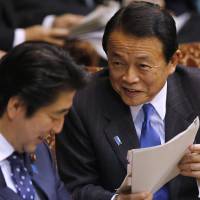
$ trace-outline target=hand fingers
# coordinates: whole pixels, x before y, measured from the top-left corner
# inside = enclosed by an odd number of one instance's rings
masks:
[[[66,29],[54,28],[49,30],[49,34],[50,36],[60,38],[58,37],[62,38],[67,37],[69,33],[70,32]]]
[[[200,178],[200,163],[186,163],[184,164],[180,164],[179,167],[180,171],[181,169],[180,173],[185,176],[195,177],[196,178]]]
[[[152,199],[152,197],[151,193],[147,192],[142,192],[144,193],[137,193],[132,195],[132,199],[135,200],[148,200]]]
[[[192,144],[194,145],[190,145],[189,149],[191,152],[192,153],[200,153],[200,144]]]
[[[46,38],[45,41],[59,46],[64,46],[65,42],[65,41],[61,39],[51,38]]]
[[[185,155],[180,162],[180,164],[192,163],[196,163],[200,162],[200,154],[196,153],[186,153]]]
[[[181,175],[195,178],[200,179],[200,171],[181,171],[180,173]]]
[[[140,193],[131,194],[125,195],[126,194],[121,194],[118,196],[118,200],[151,200],[152,198],[152,194],[148,192],[142,192]]]

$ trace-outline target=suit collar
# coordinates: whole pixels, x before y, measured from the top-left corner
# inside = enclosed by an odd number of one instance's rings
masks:
[[[44,195],[48,197],[48,199],[50,199],[52,198],[48,195],[51,194],[51,188],[49,187],[49,183],[53,180],[48,177],[50,176],[45,176],[45,174],[43,174],[39,173],[40,170],[38,168],[37,160],[34,162],[32,162],[32,161],[29,154],[26,154],[25,159],[25,164],[30,174],[35,187],[36,187],[37,191],[37,194],[41,197],[39,198],[44,199],[40,196],[46,194]],[[41,192],[42,190],[42,194]]]
[[[8,142],[4,136],[0,133],[0,161],[3,161],[4,160],[11,155],[14,151],[14,149],[12,145]]]

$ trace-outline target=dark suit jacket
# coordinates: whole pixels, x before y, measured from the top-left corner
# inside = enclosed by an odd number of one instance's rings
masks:
[[[17,23],[14,19],[16,18],[14,8],[9,0],[8,1],[0,0],[0,49],[8,51],[6,50],[8,50],[12,47],[14,35],[14,29],[15,29],[17,25],[16,23]]]
[[[198,42],[200,42],[200,28],[199,30],[200,22],[200,14],[195,14],[191,13],[191,17],[190,18],[184,25],[178,33],[178,42],[181,43]]]
[[[31,163],[31,159],[27,156],[26,160],[26,164],[27,168],[31,171],[32,180],[38,194],[41,200],[69,200],[71,199],[62,182],[61,182],[56,169],[50,153],[47,146],[43,144],[39,145],[36,152],[36,156],[37,158],[35,162]],[[16,193],[15,193],[10,189],[6,186],[2,173],[0,173],[0,200],[16,200],[20,199]]]
[[[139,144],[129,107],[124,104],[119,96],[115,93],[110,84],[107,70],[99,73],[93,82],[89,86],[78,93],[75,98],[72,109],[66,119],[65,123],[64,130],[57,138],[57,157],[59,170],[60,174],[68,189],[72,191],[75,200],[110,200],[116,188],[118,188],[126,175],[127,161],[126,159],[127,151],[133,148],[139,148]],[[200,114],[200,95],[199,91],[200,79],[200,73],[199,69],[178,68],[175,73],[168,79],[167,100],[167,107],[165,120],[166,130],[166,142],[188,127],[195,117]],[[196,180],[193,178],[179,176],[169,182],[170,200],[197,200],[198,190]],[[122,143],[119,147],[113,138],[118,135]],[[196,142],[199,142],[199,132]]]

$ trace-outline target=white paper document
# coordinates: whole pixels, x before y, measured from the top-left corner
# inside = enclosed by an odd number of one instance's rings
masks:
[[[187,129],[176,136],[166,143],[158,146],[140,149],[133,149],[129,151],[127,156],[129,161],[128,169],[127,172],[127,176],[122,184],[118,190],[119,193],[125,191],[129,189],[131,193],[147,191],[154,193],[170,180],[179,174],[179,170],[177,166],[179,162],[187,150],[189,146],[194,143],[195,137],[199,128],[199,118],[197,117],[193,122]]]
[[[97,8],[82,19],[79,25],[76,26],[70,30],[69,37],[75,38],[79,38],[81,35],[93,32],[96,32],[97,30],[104,29],[104,28],[106,24],[115,13],[120,8],[120,4],[118,2],[112,1],[108,1],[104,6],[104,4],[97,6]]]

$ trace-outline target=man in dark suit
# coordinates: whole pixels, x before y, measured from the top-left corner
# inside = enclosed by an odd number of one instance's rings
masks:
[[[86,80],[83,72],[80,67],[76,65],[68,55],[62,49],[46,43],[36,43],[31,42],[21,44],[5,55],[2,59],[0,65],[0,199],[7,200],[21,199],[32,200],[69,200],[71,199],[63,184],[60,179],[56,169],[55,163],[47,146],[44,141],[47,135],[59,133],[63,127],[64,118],[71,106],[73,97],[77,89],[83,86]]]
[[[115,194],[116,189],[120,186],[127,173],[127,151],[134,148],[140,148],[144,146],[144,134],[147,121],[147,114],[145,108],[149,107],[152,111],[149,121],[151,125],[148,130],[154,131],[154,137],[146,132],[148,137],[147,143],[156,138],[162,144],[169,140],[188,127],[195,117],[200,115],[200,98],[198,85],[200,84],[200,71],[196,69],[191,69],[176,67],[180,54],[178,48],[175,22],[168,12],[151,3],[135,2],[119,10],[107,24],[103,38],[103,47],[108,57],[109,69],[95,75],[92,83],[75,96],[72,108],[66,118],[63,132],[57,138],[57,157],[59,172],[66,186],[73,194],[74,200],[109,200],[114,199],[127,200],[152,199],[152,195],[147,192],[134,194]],[[164,200],[198,200],[198,185],[200,170],[199,164],[200,160],[199,132],[196,139],[196,145],[191,145],[188,149],[188,153],[181,160],[179,167],[181,171],[179,175],[155,193],[153,199]]]
[[[0,28],[1,32],[0,37],[0,49],[7,51],[13,47],[25,41],[36,40],[51,42],[51,43],[62,46],[65,42],[69,31],[68,32],[67,28],[71,28],[74,25],[79,23],[82,16],[70,14],[64,14],[68,11],[64,11],[63,5],[59,3],[56,3],[60,6],[54,6],[54,4],[49,4],[48,1],[27,1],[25,0],[23,4],[20,4],[21,2],[10,0],[6,1],[0,0]],[[47,21],[51,21],[51,23],[44,23],[47,25],[42,24],[46,16],[51,14],[55,15],[53,19]]]
[[[198,42],[200,41],[200,29],[198,28],[200,24],[200,15],[197,11],[197,9],[195,6],[194,2],[190,0],[165,0],[165,5],[167,9],[171,11],[173,15],[176,22],[178,35],[178,41],[179,43]]]

